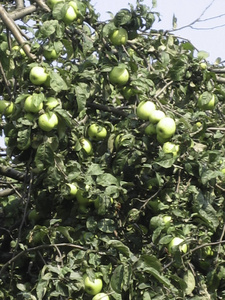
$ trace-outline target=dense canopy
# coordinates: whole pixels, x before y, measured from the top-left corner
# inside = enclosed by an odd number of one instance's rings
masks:
[[[188,41],[162,30],[154,30],[153,24],[159,17],[155,0],[149,8],[138,0],[136,5],[122,10],[103,23],[88,0],[4,1],[0,5],[0,107],[2,138],[5,142],[5,149],[1,149],[0,164],[0,299],[90,299],[99,300],[104,295],[103,300],[112,300],[145,299],[225,299],[224,237],[225,229],[224,199],[225,183],[224,115],[225,109],[224,64],[211,65],[207,61],[207,52],[199,51]]]

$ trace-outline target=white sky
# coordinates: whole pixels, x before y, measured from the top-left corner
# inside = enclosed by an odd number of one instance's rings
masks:
[[[174,13],[177,19],[178,28],[191,23],[195,20],[198,19],[205,9],[212,3],[212,4],[207,10],[201,19],[207,19],[224,14],[222,17],[205,22],[199,22],[193,26],[200,28],[212,28],[210,27],[225,25],[225,1],[223,0],[157,0],[157,7],[153,10],[160,13],[161,17],[161,21],[155,23],[153,27],[156,29],[163,29],[167,30],[172,29],[172,20]],[[203,50],[209,53],[210,55],[208,59],[210,63],[213,63],[218,56],[225,60],[225,26],[216,29],[206,30],[196,30],[188,28],[174,32],[174,34],[187,39],[192,42],[195,47],[199,50]],[[92,6],[93,4],[96,10],[101,15],[100,20],[107,20],[109,17],[108,10],[115,14],[115,13],[122,8],[128,8],[130,3],[135,6],[137,0],[91,0]],[[152,0],[144,0],[143,3],[151,7],[152,3]]]

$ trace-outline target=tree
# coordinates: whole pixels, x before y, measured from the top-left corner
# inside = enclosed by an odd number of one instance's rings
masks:
[[[88,1],[56,1],[47,6],[45,2],[38,0],[31,3],[18,0],[12,3],[5,1],[0,5],[1,25],[0,67],[1,125],[7,147],[6,152],[2,151],[0,172],[1,178],[0,277],[0,297],[4,299],[91,299],[84,287],[84,274],[92,280],[102,278],[104,292],[112,299],[189,299],[224,298],[224,194],[225,187],[224,130],[224,88],[223,65],[212,66],[207,63],[207,53],[197,51],[192,44],[167,32],[152,30],[152,25],[159,14],[138,0],[136,6],[121,10],[107,22],[99,22],[97,14]],[[166,117],[175,121],[176,127],[169,134],[149,121],[138,118],[136,108],[140,102],[150,100],[155,104],[155,108],[164,112]],[[120,26],[128,32],[128,40],[120,45],[113,45],[110,37]],[[110,81],[110,73],[115,66],[120,66],[116,83]],[[175,237],[184,242],[173,248],[170,243]],[[163,152],[163,144],[170,141],[173,147]],[[96,131],[89,136],[89,128],[93,123]],[[72,13],[74,21],[68,20],[68,11]],[[31,69],[36,79],[43,79],[41,83],[30,76]],[[47,79],[42,77],[44,71]]]

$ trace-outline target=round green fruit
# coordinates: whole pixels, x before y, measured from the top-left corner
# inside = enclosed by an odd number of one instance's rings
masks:
[[[68,25],[75,21],[76,20],[78,16],[77,15],[77,8],[75,1],[73,4],[71,0],[68,4],[69,4],[69,6],[63,18],[63,21]],[[76,10],[75,8],[76,6]]]
[[[2,114],[6,116],[8,116],[12,114],[14,110],[14,103],[9,101],[4,100],[0,100],[0,114]]]
[[[155,104],[151,101],[147,100],[149,101],[142,101],[138,104],[137,108],[136,113],[139,119],[144,120],[149,120],[149,116],[152,111],[156,110],[156,108]]]
[[[26,55],[25,51],[22,49],[24,48],[22,48],[17,45],[16,45],[12,47],[12,50],[18,53],[23,57],[27,56]]]
[[[186,253],[188,249],[188,248],[187,244],[183,243],[185,244],[179,245],[184,242],[184,239],[178,237],[174,237],[170,242],[168,246],[168,250],[171,254],[175,252],[178,248],[180,252]]]
[[[89,295],[93,295],[93,296],[101,292],[103,285],[103,283],[101,279],[99,278],[94,279],[94,281],[91,281],[87,275],[84,275],[84,282],[85,290]]]
[[[201,62],[200,64],[200,68],[204,70],[208,69],[207,68],[207,64],[205,62]]]
[[[28,220],[34,223],[36,223],[40,218],[39,211],[38,213],[36,209],[32,209],[29,213],[28,216]]]
[[[43,114],[38,118],[38,124],[40,128],[44,131],[48,132],[55,128],[58,124],[58,118],[56,114],[52,112],[48,112]]]
[[[171,153],[174,155],[172,156],[177,156],[177,155],[179,151],[179,145],[177,145],[173,143],[168,141],[169,142],[164,143],[162,148],[164,153]]]
[[[89,203],[89,199],[86,197],[84,195],[85,192],[81,190],[77,190],[76,197],[77,201],[81,206],[85,206]]]
[[[55,107],[59,105],[59,103],[58,99],[57,99],[53,97],[47,97],[45,104],[47,108],[51,110],[55,108]]]
[[[120,146],[122,141],[124,140],[123,136],[125,135],[121,133],[119,134],[115,137],[114,144],[116,150],[118,150]]]
[[[175,121],[171,118],[169,117],[165,117],[158,122],[156,126],[156,132],[158,136],[164,139],[165,139],[169,138],[173,136],[176,130],[176,125]]]
[[[44,49],[43,53],[44,57],[48,60],[53,60],[58,58],[59,56],[59,55],[56,51],[55,49],[50,50],[46,49]]]
[[[79,141],[83,150],[84,150],[87,155],[92,155],[93,151],[92,145],[90,141],[87,139],[83,138],[82,137]]]
[[[31,82],[35,85],[41,85],[45,83],[48,77],[48,74],[44,71],[46,70],[42,67],[37,66],[33,67],[30,71],[29,78]]]
[[[213,110],[215,106],[216,100],[215,95],[208,92],[205,92],[199,96],[198,101],[198,107],[203,110]]]
[[[131,97],[135,95],[134,89],[133,88],[129,86],[125,86],[124,88],[123,86],[122,93],[122,94],[126,100],[129,100]]]
[[[110,300],[108,295],[104,293],[99,293],[95,295],[92,299],[93,300]]]
[[[109,79],[112,84],[123,86],[124,85],[128,82],[129,78],[129,73],[127,69],[123,66],[114,66],[109,74]]]
[[[53,9],[54,5],[60,2],[66,2],[63,0],[47,0],[47,5],[52,9]]]
[[[114,30],[110,36],[110,40],[112,44],[116,46],[125,45],[128,39],[128,35],[127,30],[123,28],[119,28],[119,29]]]
[[[103,140],[105,139],[107,135],[107,131],[106,128],[94,123],[92,124],[88,127],[88,131],[87,132],[89,137],[94,140],[98,141]]]
[[[158,142],[162,145],[167,142],[168,142],[169,139],[168,138],[164,138],[157,134],[156,137]]]
[[[144,128],[146,129],[144,130],[145,134],[149,135],[153,135],[156,134],[156,128],[155,124],[151,124],[153,123],[150,124]]]
[[[68,199],[73,198],[76,196],[76,195],[78,191],[77,185],[73,183],[67,183],[67,185],[69,188],[69,196],[68,194],[66,198],[70,198]]]
[[[170,216],[165,215],[164,217],[163,215],[163,221],[165,225],[169,225],[171,223],[172,219],[172,217]]]
[[[24,106],[25,111],[33,113],[37,113],[38,112],[43,108],[43,104],[42,102],[37,106],[34,101],[32,95],[29,96],[25,99]]]
[[[158,123],[159,121],[165,117],[165,113],[163,111],[159,110],[154,110],[150,112],[149,117],[149,121],[154,124]]]

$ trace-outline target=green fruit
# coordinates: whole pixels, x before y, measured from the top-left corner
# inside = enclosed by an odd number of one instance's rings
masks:
[[[157,134],[156,136],[157,138],[157,142],[158,140],[159,144],[163,145],[165,143],[169,140],[168,138],[164,138]]]
[[[14,51],[19,52],[19,54],[23,57],[27,56],[26,55],[25,51],[22,49],[24,48],[22,48],[17,45],[13,46],[12,49]]]
[[[94,140],[99,141],[105,139],[107,135],[107,131],[106,128],[94,123],[92,124],[88,127],[88,131],[87,132],[89,137]]]
[[[173,144],[175,143],[167,142],[165,143],[164,143],[162,148],[164,153],[171,153],[174,155],[172,156],[177,156],[177,155],[179,151],[179,145]]]
[[[156,108],[155,104],[151,101],[141,101],[137,107],[136,113],[139,119],[140,118],[142,120],[149,120],[149,116],[151,112],[155,110]]]
[[[185,244],[179,245],[184,242],[184,239],[178,237],[174,237],[170,242],[168,246],[168,250],[170,254],[174,253],[177,249],[178,250],[184,253],[186,253],[188,249],[188,248],[187,244],[183,243]]]
[[[200,68],[204,70],[207,69],[207,64],[205,62],[201,62],[203,63],[200,63]]]
[[[93,295],[93,296],[101,292],[103,285],[103,283],[101,279],[99,278],[93,280],[95,281],[91,281],[87,275],[84,275],[84,282],[85,290],[89,295]]]
[[[110,36],[110,40],[112,43],[112,44],[116,46],[125,45],[128,39],[128,34],[126,30],[127,29],[121,28],[114,30],[112,34]]]
[[[29,77],[31,82],[36,85],[41,85],[46,82],[47,78],[48,78],[48,74],[46,73],[44,68],[37,66],[35,67],[33,67],[30,71]]]
[[[38,118],[38,124],[39,126],[42,130],[47,132],[50,131],[55,128],[58,124],[58,118],[56,114],[52,112],[48,112],[43,114]]]
[[[39,212],[36,211],[36,209],[32,209],[29,213],[28,216],[28,220],[34,223],[36,223],[40,218]]]
[[[76,198],[78,203],[82,206],[86,206],[89,202],[89,199],[88,198],[84,196],[85,191],[79,190],[78,190],[76,194]]]
[[[163,216],[163,223],[164,221],[165,225],[169,225],[171,223],[172,219],[172,217],[170,216],[165,215],[167,216]]]
[[[144,130],[145,134],[149,135],[153,135],[156,134],[156,126],[155,125],[151,123],[152,124],[150,124],[144,128],[146,129]]]
[[[75,197],[78,191],[77,185],[73,183],[67,183],[67,185],[69,188],[69,195],[66,196],[66,198],[70,199]]]
[[[134,89],[133,88],[129,86],[125,86],[124,88],[123,86],[122,93],[122,94],[126,100],[129,100],[131,97],[135,95]]]
[[[56,51],[55,49],[50,50],[46,49],[44,49],[43,54],[46,59],[51,60],[57,59],[59,56],[59,55]]]
[[[12,114],[14,110],[14,103],[9,101],[4,100],[0,100],[0,114],[2,114],[6,116],[8,116]]]
[[[205,92],[199,96],[198,101],[198,107],[203,110],[213,110],[215,106],[216,100],[215,95],[211,93],[207,92]]]
[[[68,4],[69,4],[69,6],[63,18],[63,21],[67,24],[69,25],[70,24],[76,20],[78,16],[77,13],[77,8],[75,1],[73,4],[71,0]],[[76,10],[75,8],[76,6]]]
[[[45,104],[48,108],[49,109],[51,110],[55,108],[55,107],[59,105],[59,103],[58,99],[57,99],[53,97],[49,97],[45,100],[47,100],[45,103]]]
[[[159,121],[165,117],[165,113],[163,111],[159,110],[154,110],[150,112],[149,117],[149,121],[154,124],[158,123]]]
[[[36,103],[35,103],[33,98],[31,94],[30,96],[29,96],[25,99],[24,106],[25,111],[35,113],[39,112],[43,107],[43,103],[41,102],[37,107]]]
[[[175,121],[171,118],[169,117],[165,117],[158,122],[156,126],[156,132],[158,136],[164,139],[165,139],[169,138],[173,136],[176,130],[176,125]]]
[[[107,294],[103,293],[99,293],[95,295],[92,299],[93,300],[110,300]]]
[[[111,72],[109,74],[109,79],[111,83],[117,85],[121,86],[126,84],[128,82],[129,78],[129,73],[127,69],[123,66],[121,66],[120,65],[112,68]]]
[[[85,152],[87,155],[92,155],[93,151],[92,145],[90,141],[84,138],[81,138],[79,141],[82,148]]]
[[[115,137],[114,144],[116,150],[118,150],[121,145],[122,141],[125,140],[124,136],[125,135],[121,133],[119,134]]]

